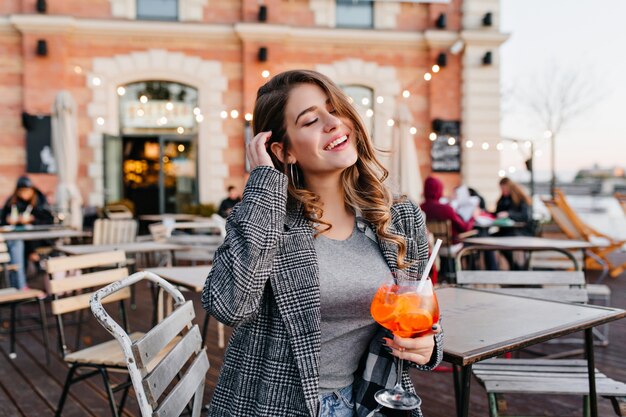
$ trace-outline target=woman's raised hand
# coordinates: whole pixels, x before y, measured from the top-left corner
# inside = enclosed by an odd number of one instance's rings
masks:
[[[271,137],[272,133],[271,131],[267,132],[260,132],[247,144],[246,153],[251,170],[259,166],[269,166],[273,167],[273,163],[268,152],[267,144]]]

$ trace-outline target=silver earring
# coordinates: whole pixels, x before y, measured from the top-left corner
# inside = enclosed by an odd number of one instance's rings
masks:
[[[289,168],[292,185],[297,189],[299,188],[300,180],[299,172],[297,167],[296,164],[288,164]]]

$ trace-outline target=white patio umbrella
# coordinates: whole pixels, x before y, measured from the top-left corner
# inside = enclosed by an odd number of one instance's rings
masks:
[[[57,165],[58,185],[56,195],[56,202],[60,212],[65,216],[64,222],[77,229],[82,229],[82,198],[77,185],[78,165],[78,139],[76,105],[70,93],[66,91],[61,91],[56,95],[52,110],[51,126],[52,130],[52,145]]]
[[[405,195],[418,205],[422,198],[422,190],[423,184],[419,167],[417,152],[415,146],[413,137],[410,133],[410,129],[412,125],[412,116],[406,105],[398,105],[393,132],[393,146],[392,165],[390,174],[392,182],[400,193]]]

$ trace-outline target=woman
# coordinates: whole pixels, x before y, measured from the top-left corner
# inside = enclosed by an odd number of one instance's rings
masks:
[[[517,222],[521,222],[529,224],[531,220],[531,198],[522,190],[520,186],[510,179],[504,176],[500,181],[501,196],[497,202],[495,214],[497,218],[509,218]]]
[[[52,224],[54,219],[48,203],[43,193],[35,187],[30,179],[24,175],[17,180],[15,191],[6,201],[0,214],[0,224],[4,226],[9,225],[17,228],[29,225]],[[26,285],[26,260],[39,262],[39,256],[36,249],[47,244],[41,241],[30,241],[26,243],[22,240],[7,241],[7,245],[11,258],[11,262],[17,266],[17,270],[10,272],[10,286],[20,289],[29,289]]]
[[[526,224],[521,228],[509,228],[501,227],[499,231],[494,235],[498,236],[533,235],[533,228],[531,206],[531,198],[523,191],[521,187],[509,178],[505,177],[500,180],[501,196],[497,202],[496,210],[494,214],[498,218],[507,219]],[[507,261],[510,269],[515,270],[524,269],[524,261],[520,262],[515,261],[512,251],[500,251]],[[491,266],[494,262],[488,260],[488,269],[497,269],[497,266]]]
[[[441,361],[441,327],[434,325],[434,333],[411,339],[393,338],[373,321],[369,312],[371,300],[384,275],[399,268],[420,273],[425,266],[428,250],[424,221],[419,208],[406,200],[394,201],[382,182],[387,173],[377,160],[363,123],[340,89],[326,77],[313,71],[299,70],[279,74],[259,89],[253,115],[255,136],[247,146],[247,155],[252,170],[244,191],[242,202],[235,206],[227,222],[225,243],[218,249],[202,295],[203,307],[220,321],[234,328],[209,412],[209,416],[364,416],[377,406],[372,396],[378,389],[395,381],[394,357],[403,357],[420,369],[431,370]],[[406,389],[414,390],[406,371],[402,378]],[[421,416],[421,411],[415,410],[412,416]]]

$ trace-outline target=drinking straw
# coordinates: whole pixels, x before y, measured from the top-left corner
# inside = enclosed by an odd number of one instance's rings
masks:
[[[428,260],[426,267],[423,272],[419,283],[417,288],[417,292],[420,292],[425,284],[426,280],[435,260],[439,249],[441,245],[442,241],[441,239],[437,239],[436,241],[430,257]]]

